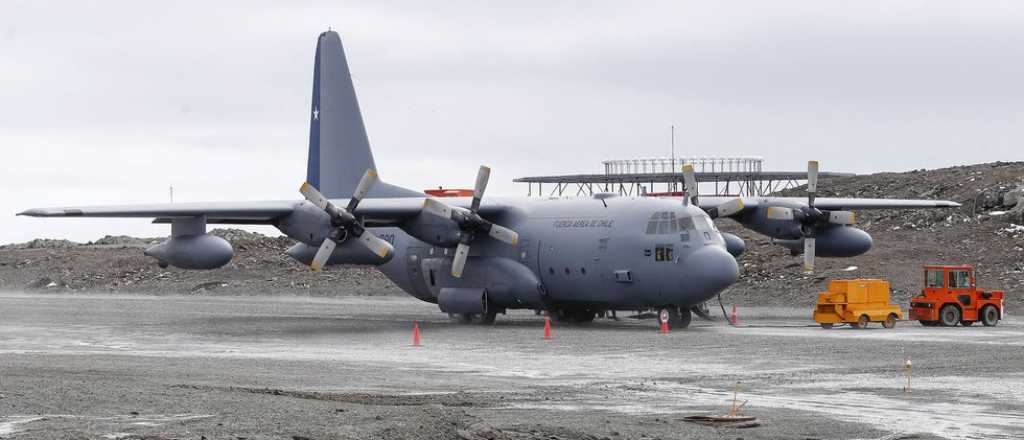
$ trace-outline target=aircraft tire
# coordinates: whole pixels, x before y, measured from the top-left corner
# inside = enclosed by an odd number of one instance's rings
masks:
[[[488,312],[483,314],[470,314],[466,313],[462,314],[456,313],[450,313],[449,318],[456,323],[466,325],[472,324],[491,325],[495,322],[497,312]]]
[[[689,307],[675,307],[673,306],[668,308],[669,312],[669,327],[672,329],[685,329],[692,323],[692,313]]]
[[[485,313],[480,315],[476,315],[479,317],[478,323],[482,325],[493,325],[495,321],[497,313],[496,311],[489,311]]]

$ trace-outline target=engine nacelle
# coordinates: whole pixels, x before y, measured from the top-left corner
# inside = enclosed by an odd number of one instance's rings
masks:
[[[733,234],[722,232],[721,234],[725,242],[726,249],[734,258],[738,258],[741,254],[745,252],[746,248],[745,242],[739,237]]]
[[[288,237],[311,246],[319,246],[326,236],[330,228],[330,216],[322,209],[307,201],[297,204],[290,214],[279,220],[275,226]]]
[[[156,258],[161,267],[172,266],[184,269],[200,269],[204,270],[220,268],[230,262],[233,255],[233,250],[230,244],[222,238],[204,233],[197,235],[173,236],[169,239],[145,250],[144,254]]]
[[[853,257],[867,252],[873,246],[873,239],[868,233],[855,227],[845,226],[832,226],[817,230],[814,255],[822,257]],[[775,240],[774,242],[792,251],[795,255],[803,252],[804,243],[802,239],[795,240]]]
[[[461,232],[456,223],[448,219],[443,218],[424,212],[400,226],[406,233],[419,240],[436,246],[445,247],[455,247],[458,243]]]

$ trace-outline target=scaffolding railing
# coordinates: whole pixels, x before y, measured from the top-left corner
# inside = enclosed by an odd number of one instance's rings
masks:
[[[696,172],[762,172],[764,159],[760,157],[748,156],[735,156],[731,157],[690,157],[668,158],[649,158],[610,160],[603,161],[605,174],[639,174],[679,172],[684,164],[691,164]]]

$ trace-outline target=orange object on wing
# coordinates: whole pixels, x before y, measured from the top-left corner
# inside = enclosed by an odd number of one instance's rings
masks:
[[[473,197],[474,193],[474,189],[447,189],[440,187],[436,189],[430,189],[424,190],[424,193],[436,197]]]

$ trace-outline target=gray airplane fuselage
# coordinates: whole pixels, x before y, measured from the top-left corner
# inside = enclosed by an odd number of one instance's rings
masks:
[[[738,279],[738,268],[734,258],[726,250],[724,239],[705,212],[700,208],[684,205],[678,200],[647,198],[610,197],[603,200],[594,198],[560,199],[492,199],[508,208],[499,222],[519,232],[520,240],[513,247],[484,236],[475,241],[462,278],[450,276],[453,248],[433,245],[415,238],[399,227],[372,228],[372,232],[394,245],[395,256],[377,267],[403,290],[424,301],[437,302],[443,288],[485,289],[491,306],[499,308],[548,308],[552,306],[578,306],[601,310],[654,308],[668,305],[692,306],[715,296]],[[329,264],[360,263],[359,258],[346,258],[344,252],[360,248],[342,245]]]

